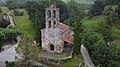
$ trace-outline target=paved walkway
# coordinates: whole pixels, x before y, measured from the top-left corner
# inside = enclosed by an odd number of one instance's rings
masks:
[[[87,50],[84,46],[85,45],[81,45],[81,52],[84,59],[85,67],[95,67],[92,61],[91,60],[91,59]]]

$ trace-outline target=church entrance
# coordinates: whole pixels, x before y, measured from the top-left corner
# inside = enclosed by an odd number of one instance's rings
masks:
[[[50,50],[53,51],[54,51],[54,45],[52,43],[50,46]]]

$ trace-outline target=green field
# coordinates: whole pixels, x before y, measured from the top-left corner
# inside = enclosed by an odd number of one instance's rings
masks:
[[[7,7],[1,7],[3,13],[7,13],[9,10]]]
[[[100,15],[102,16],[94,16],[94,17],[90,19],[87,17],[81,20],[81,21],[86,28],[87,30],[96,29],[97,27],[98,22],[105,21],[105,20],[107,16],[106,16]],[[112,29],[112,37],[115,39],[120,39],[120,30],[116,28],[118,27],[115,25],[114,25]],[[120,24],[119,25],[120,27]]]
[[[24,15],[22,16],[14,16],[14,19],[16,23],[16,25],[18,28],[19,29],[24,33],[28,34],[28,35],[33,37],[35,33],[35,31],[34,31],[32,22],[29,20],[29,16],[28,16],[26,11],[24,10],[26,9],[17,9],[17,11],[22,12],[24,12]],[[12,11],[11,14],[12,15],[14,15]]]
[[[95,28],[97,25],[97,23],[105,20],[106,16],[101,16],[103,15],[99,16],[96,16],[92,18],[91,19],[87,17],[81,20],[81,21],[86,28],[89,29]]]
[[[81,4],[93,4],[95,2],[91,1],[88,0],[89,1],[85,0],[75,0],[75,1],[80,3]],[[70,1],[68,0],[62,0],[65,2]]]

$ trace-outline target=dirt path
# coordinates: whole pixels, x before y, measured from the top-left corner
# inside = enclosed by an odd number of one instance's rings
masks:
[[[12,11],[12,10],[7,13],[7,14],[10,19],[10,25],[15,26],[15,23],[12,16],[10,16],[10,14]]]
[[[87,50],[84,46],[85,45],[81,45],[81,52],[84,59],[85,67],[95,67],[92,61],[91,60],[91,59]]]

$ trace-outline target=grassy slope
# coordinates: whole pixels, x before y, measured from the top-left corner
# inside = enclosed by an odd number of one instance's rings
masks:
[[[86,18],[82,20],[81,21],[86,28],[89,29],[95,29],[97,27],[97,23],[105,20],[106,16],[94,16],[94,17],[90,19]],[[112,37],[115,39],[120,39],[120,30],[116,28],[116,27],[115,25],[112,29]]]
[[[93,1],[81,0],[75,0],[75,1],[80,3],[81,4],[93,4],[94,2]],[[68,0],[62,0],[65,2],[70,1]]]
[[[3,13],[7,13],[9,10],[7,7],[1,7]]]
[[[91,19],[87,18],[82,19],[81,21],[86,28],[89,29],[96,27],[98,22],[104,21],[103,20],[107,17],[105,16],[96,16],[92,18]]]
[[[30,20],[29,21],[29,16],[28,16],[26,11],[24,10],[26,9],[17,9],[18,11],[23,12],[24,12],[24,15],[22,16],[14,16],[15,22],[16,22],[16,26],[24,33],[27,33],[28,35],[33,37],[35,33],[34,28],[33,30],[33,26]],[[14,15],[12,11],[11,15]]]

